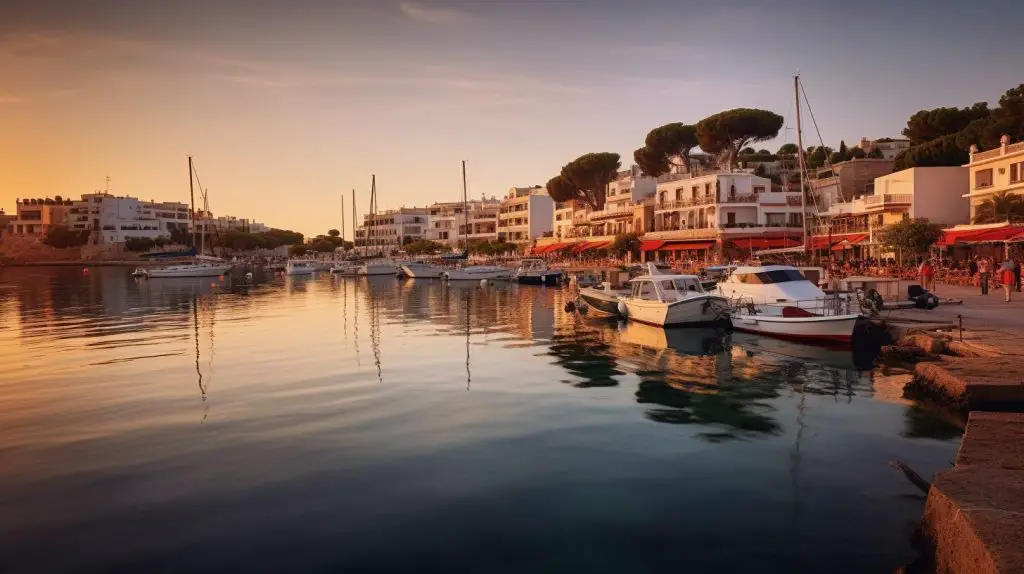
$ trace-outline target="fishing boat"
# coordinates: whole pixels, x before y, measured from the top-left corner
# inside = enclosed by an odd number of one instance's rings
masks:
[[[311,275],[315,274],[317,270],[316,262],[312,260],[289,260],[286,265],[285,270],[285,274],[290,276]]]
[[[536,258],[529,258],[522,260],[514,275],[515,280],[520,284],[537,285],[557,285],[561,279],[563,275],[561,271],[549,269],[546,262],[542,259]]]
[[[579,290],[579,298],[587,307],[604,316],[617,316],[621,315],[619,308],[620,302],[620,298],[630,294],[630,290],[624,289],[619,290],[613,289],[610,282],[603,282],[600,287],[584,287]]]
[[[837,294],[827,295],[816,285],[806,278],[796,267],[779,265],[739,267],[726,279],[718,284],[717,293],[730,300],[732,325],[736,330],[790,339],[823,343],[849,343],[861,318],[859,313],[851,312],[851,298]]]
[[[692,275],[677,275],[663,274],[651,264],[648,274],[631,280],[631,292],[627,295],[619,298],[623,305],[624,313],[629,320],[662,327],[691,325],[712,324],[726,321],[728,317],[729,302],[719,295],[705,292],[699,277]]]
[[[200,234],[200,247],[192,262],[147,269],[139,268],[133,271],[133,276],[142,276],[153,279],[160,278],[190,278],[217,277],[223,275],[231,270],[234,265],[220,258],[204,255],[206,230]],[[195,219],[194,190],[195,172],[191,155],[188,159],[190,177],[190,196],[192,216],[190,220],[191,241],[194,253],[195,243]],[[209,213],[209,208],[206,193],[200,189],[204,202],[204,212]]]
[[[360,265],[357,263],[350,261],[340,261],[332,265],[330,269],[330,273],[335,275],[350,276],[356,275]]]

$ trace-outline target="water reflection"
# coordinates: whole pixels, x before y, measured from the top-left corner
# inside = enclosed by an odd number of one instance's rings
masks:
[[[286,571],[300,555],[306,569],[357,571],[545,570],[590,557],[593,571],[644,571],[677,567],[681,551],[695,570],[876,572],[911,560],[902,524],[920,517],[921,501],[904,499],[908,485],[885,464],[892,458],[910,459],[923,475],[946,467],[955,455],[958,422],[881,390],[858,356],[712,329],[668,330],[577,316],[562,310],[569,291],[503,284],[459,285],[385,278],[293,278],[256,272],[214,280],[130,280],[123,269],[0,269],[0,393],[0,455],[5,465],[0,477],[0,549],[7,571],[148,571],[156,558],[173,570]],[[511,538],[522,548],[513,562],[494,561]],[[632,537],[637,532],[671,532],[663,538]]]

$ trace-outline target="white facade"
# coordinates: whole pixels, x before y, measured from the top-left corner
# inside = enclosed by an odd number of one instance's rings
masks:
[[[496,199],[470,200],[466,205],[468,209],[468,219],[463,215],[464,204],[460,202],[435,203],[429,207],[429,220],[423,235],[423,239],[455,246],[467,232],[464,226],[468,220],[469,226],[468,235],[471,240],[492,240],[496,238],[497,214],[500,208],[500,201]]]
[[[69,226],[75,230],[87,230],[91,232],[95,241],[99,243],[119,243],[131,238],[147,238],[154,239],[160,236],[169,236],[169,229],[181,224],[184,229],[188,229],[189,215],[187,206],[180,204],[183,210],[179,221],[177,209],[167,205],[162,209],[155,209],[155,204],[141,201],[133,197],[119,197],[106,193],[83,194],[80,200],[74,202],[69,214]]]
[[[427,230],[430,217],[428,208],[402,208],[394,210],[387,210],[372,217],[368,214],[364,215],[363,225],[356,230],[355,245],[361,248],[366,247],[372,252],[380,251],[387,253],[398,250],[405,243],[424,239]]]
[[[657,178],[643,176],[638,166],[633,166],[629,169],[620,171],[615,179],[607,185],[605,206],[600,210],[594,210],[575,201],[575,210],[569,202],[555,208],[554,235],[562,239],[605,237],[631,232],[643,233],[645,229],[643,224],[644,212],[642,207],[652,205],[657,187]],[[641,220],[639,226],[636,219],[638,213]]]
[[[778,186],[773,187],[769,179],[744,173],[722,173],[697,177],[663,181],[657,185],[655,205],[655,231],[665,233],[695,231],[688,234],[697,237],[709,237],[734,233],[748,233],[789,228],[802,230],[802,210],[799,192],[789,192]]]
[[[892,161],[898,155],[911,147],[909,139],[886,139],[882,141],[877,140],[873,141],[862,137],[859,146],[865,153],[869,153],[876,148],[880,150],[884,159]]]
[[[498,240],[519,243],[525,243],[552,232],[554,215],[554,202],[545,189],[540,186],[523,188],[515,187],[511,188],[505,198],[501,203],[496,231]]]

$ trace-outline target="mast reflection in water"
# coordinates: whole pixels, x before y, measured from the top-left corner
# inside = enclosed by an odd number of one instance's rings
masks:
[[[459,285],[380,278],[288,278],[255,272],[256,279],[132,281],[121,268],[0,269],[0,392],[0,508],[0,563],[4,572],[253,571],[311,570],[360,572],[577,570],[619,572],[677,568],[684,554],[688,571],[887,571],[913,560],[907,526],[918,519],[923,507],[912,486],[886,465],[889,459],[905,459],[925,475],[949,466],[960,434],[950,416],[876,391],[878,378],[854,355],[715,330],[669,330],[582,317],[562,312],[569,291],[504,284]],[[196,384],[204,411],[197,425]]]

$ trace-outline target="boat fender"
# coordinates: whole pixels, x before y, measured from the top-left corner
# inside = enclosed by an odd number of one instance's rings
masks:
[[[480,286],[482,287],[486,287],[487,285],[487,280],[485,279],[481,279],[480,282]]]
[[[619,301],[617,305],[617,309],[620,315],[627,317],[628,315],[628,309],[624,302]]]

